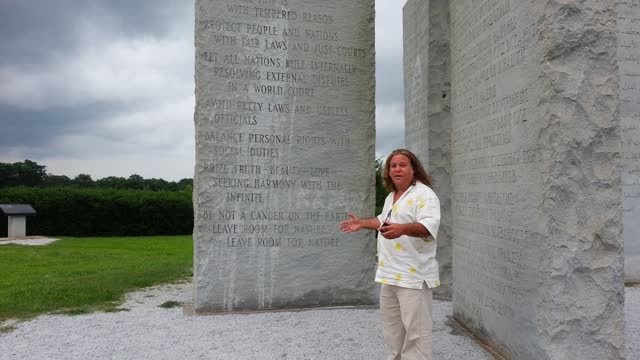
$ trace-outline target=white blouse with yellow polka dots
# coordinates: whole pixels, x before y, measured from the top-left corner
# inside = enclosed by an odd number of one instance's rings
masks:
[[[437,196],[429,187],[418,181],[415,185],[410,186],[400,198],[393,204],[393,193],[389,194],[385,201],[382,213],[378,217],[381,224],[386,220],[391,223],[419,223],[425,226],[430,235],[425,238],[420,238],[403,235],[395,239],[385,239],[380,232],[378,235],[378,266],[375,279],[376,282],[408,288],[421,289],[425,281],[429,288],[440,286],[438,264],[435,258],[436,252],[436,238],[440,222],[440,205]]]

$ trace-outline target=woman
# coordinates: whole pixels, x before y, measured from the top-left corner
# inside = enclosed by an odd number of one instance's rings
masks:
[[[431,181],[417,157],[408,150],[400,149],[393,151],[386,160],[383,175],[384,184],[391,192],[385,200],[382,214],[377,217],[362,220],[349,212],[349,219],[340,223],[340,229],[348,233],[364,229],[378,230],[378,267],[374,281],[382,283],[380,293],[380,305],[383,321],[383,332],[389,360],[408,359],[431,359],[431,343],[432,323],[431,316],[432,288],[440,286],[438,267],[435,257],[436,251],[436,237],[440,221],[439,199],[429,187]]]

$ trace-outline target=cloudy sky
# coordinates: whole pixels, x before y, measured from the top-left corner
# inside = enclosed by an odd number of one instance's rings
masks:
[[[94,179],[110,176],[127,177],[131,174],[173,180],[193,177],[195,151],[193,117],[194,101],[194,48],[193,43],[194,1],[156,0],[55,0],[0,1],[0,162],[14,162],[29,159],[46,166],[49,173],[74,177],[80,173],[90,174]],[[404,144],[402,69],[402,7],[405,0],[376,0],[377,124],[376,154],[381,157]]]

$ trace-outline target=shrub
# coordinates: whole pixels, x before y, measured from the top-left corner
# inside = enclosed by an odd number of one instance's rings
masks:
[[[63,236],[131,236],[154,235],[181,235],[193,233],[193,215],[191,192],[97,189],[84,189],[67,187],[49,188],[35,188],[17,187],[0,189],[0,204],[31,204],[37,212],[37,217],[27,218],[27,231],[29,235],[33,234]],[[7,221],[0,222],[0,234],[7,234]]]

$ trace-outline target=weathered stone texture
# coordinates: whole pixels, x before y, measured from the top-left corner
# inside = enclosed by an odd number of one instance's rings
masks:
[[[404,36],[403,43],[404,83],[405,113],[405,146],[415,154],[428,169],[429,154],[428,149],[428,124],[427,120],[428,102],[425,96],[429,90],[429,76],[427,67],[429,56],[429,2],[408,0],[403,9],[403,32]]]
[[[578,358],[583,359],[624,359],[624,303],[621,186],[621,125],[619,109],[619,85],[616,49],[610,45],[616,43],[616,0],[568,2],[551,1],[547,3],[540,42],[544,50],[543,65],[544,91],[541,104],[544,110],[544,125],[539,138],[541,143],[549,145],[543,171],[545,177],[543,210],[547,215],[548,237],[543,245],[548,256],[541,269],[542,287],[535,305],[539,314],[536,319],[542,332],[543,345],[552,359]]]
[[[451,129],[450,94],[449,5],[447,0],[432,1],[408,0],[403,9],[404,39],[405,98],[405,146],[416,154],[422,160],[434,182],[433,189],[438,195],[441,205],[441,222],[438,234],[438,244],[436,256],[439,265],[441,286],[433,290],[435,297],[451,299],[452,252],[451,235],[452,218],[451,209]]]
[[[623,152],[622,194],[624,252],[625,256],[625,282],[640,283],[640,92],[640,2],[619,1],[617,5],[618,17],[617,21],[618,37],[618,59],[620,79],[620,89],[622,128]]]
[[[337,1],[274,0],[270,1],[215,1],[197,0],[195,30],[196,60],[196,104],[195,113],[196,145],[196,168],[194,182],[194,308],[198,312],[367,304],[376,303],[374,278],[375,242],[372,231],[348,235],[340,232],[338,226],[349,210],[363,217],[374,215],[374,12],[374,0]]]
[[[454,316],[509,359],[623,359],[624,297],[622,277],[621,145],[616,48],[616,1],[561,1],[518,2],[507,0],[470,1],[450,0],[453,132],[452,140],[453,286]]]

